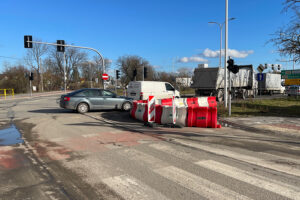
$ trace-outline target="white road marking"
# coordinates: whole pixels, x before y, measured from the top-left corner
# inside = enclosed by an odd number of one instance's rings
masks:
[[[193,191],[198,194],[208,199],[230,199],[228,200],[237,199],[251,199],[243,195],[237,193],[231,190],[217,184],[211,182],[203,178],[173,166],[169,166],[169,167],[153,170],[160,175],[188,189]]]
[[[221,173],[227,176],[231,177],[240,181],[245,182],[264,189],[286,197],[291,199],[300,200],[300,188],[280,182],[266,177],[255,174],[254,173],[243,170],[211,160],[206,160],[202,161],[199,161],[195,163],[200,166],[214,171],[218,173]]]
[[[215,147],[212,147],[200,144],[189,142],[183,140],[175,139],[174,141],[178,142],[185,145],[200,149],[209,152],[219,155],[226,156],[238,160],[252,164],[260,166],[274,170],[282,172],[293,175],[300,176],[300,169],[293,167],[295,166],[290,166],[278,163],[276,163],[260,158],[242,154],[225,149],[219,149]]]
[[[154,156],[146,154],[137,150],[132,148],[127,148],[129,149],[125,149],[122,151],[120,151],[121,153],[126,155],[129,159],[137,161],[140,163],[143,163],[151,167],[152,168],[161,168],[167,166],[168,164],[161,160],[154,157]]]
[[[139,181],[134,178],[130,177],[127,175],[120,175],[122,176],[117,176],[104,179],[102,181],[115,191],[125,199],[132,200],[167,200],[168,198],[163,195],[155,190],[151,188],[147,185]]]
[[[154,144],[150,144],[149,146],[157,150],[162,151],[166,153],[170,154],[178,158],[188,160],[192,162],[194,162],[200,159],[198,159],[194,157],[189,153],[187,153],[183,151],[178,150],[168,145],[167,145],[160,143],[152,143]]]

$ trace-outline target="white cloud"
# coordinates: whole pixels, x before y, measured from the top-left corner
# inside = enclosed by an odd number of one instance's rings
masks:
[[[241,51],[240,51],[233,49],[228,49],[228,55],[234,58],[244,58],[251,54],[255,53],[254,52],[253,50]],[[220,51],[219,50],[215,50],[215,51],[208,48],[207,48],[202,52],[204,53],[202,53],[204,57],[213,58],[219,57],[220,53]],[[225,52],[224,48],[223,50],[222,48],[222,56],[224,56]]]
[[[155,65],[153,67],[154,69],[158,69],[162,66]]]
[[[208,60],[198,56],[192,56],[190,57],[184,57],[180,58],[177,62],[185,63],[194,62],[206,62],[204,63],[208,62]]]

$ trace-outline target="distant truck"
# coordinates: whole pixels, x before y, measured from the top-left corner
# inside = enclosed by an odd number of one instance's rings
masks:
[[[284,88],[282,85],[281,74],[275,73],[262,73],[263,75],[263,80],[259,81],[258,82],[258,88],[259,94],[267,94],[272,95],[276,93],[278,94],[284,92]]]
[[[207,68],[199,67],[194,70],[191,87],[195,89],[196,96],[216,96],[219,102],[223,101],[224,97],[224,68],[213,67]],[[257,80],[256,80],[252,65],[248,65],[239,70],[240,71],[236,74],[231,73],[231,91],[232,97],[240,97],[244,99],[249,96],[255,97],[258,91],[257,88]]]

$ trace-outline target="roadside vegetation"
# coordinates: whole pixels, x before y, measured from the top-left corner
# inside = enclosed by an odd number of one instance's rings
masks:
[[[255,116],[271,116],[294,117],[300,117],[300,98],[290,97],[285,97],[287,98],[271,99],[254,99],[243,101],[239,101],[232,103],[232,116],[235,117],[242,116],[240,117]],[[225,109],[224,105],[219,103],[218,108],[218,115],[222,117],[224,117],[228,116],[228,109]]]

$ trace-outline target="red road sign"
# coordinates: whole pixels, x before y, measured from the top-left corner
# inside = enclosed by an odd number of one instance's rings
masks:
[[[108,74],[103,74],[102,77],[103,80],[108,80],[109,78]]]

